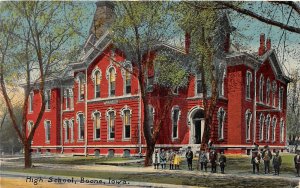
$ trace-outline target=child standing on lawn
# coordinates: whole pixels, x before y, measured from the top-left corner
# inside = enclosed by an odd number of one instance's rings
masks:
[[[175,171],[177,168],[178,170],[180,165],[181,159],[181,158],[178,151],[176,151],[174,159],[174,161]]]
[[[208,160],[207,153],[205,151],[201,151],[200,158],[200,165],[202,172],[205,168],[205,172],[207,172],[207,166]]]
[[[282,161],[281,156],[279,156],[279,151],[276,151],[276,153],[274,157],[273,158],[273,162],[272,160],[274,169],[275,172],[274,175],[279,175],[280,168]]]
[[[221,152],[221,154],[219,158],[219,162],[222,175],[223,174],[224,174],[225,167],[226,163],[226,155],[225,157],[224,152]]]

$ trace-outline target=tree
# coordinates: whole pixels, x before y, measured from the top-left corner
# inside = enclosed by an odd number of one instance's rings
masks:
[[[0,47],[1,56],[0,67],[0,78],[1,90],[13,127],[22,143],[24,148],[25,164],[25,168],[30,168],[32,165],[30,149],[32,140],[35,132],[40,123],[45,110],[46,98],[44,90],[47,79],[54,76],[62,68],[62,64],[65,63],[64,58],[67,58],[70,51],[69,47],[78,45],[78,37],[77,33],[72,27],[68,27],[68,18],[72,18],[73,22],[79,22],[82,14],[79,6],[66,2],[42,2],[38,1],[27,2],[9,2],[1,3],[1,8],[0,12],[2,20],[0,24],[1,31],[0,38],[1,42]],[[37,112],[38,116],[30,132],[26,134],[27,122],[26,117],[28,105],[28,99],[30,92],[35,89],[40,91],[42,99],[41,109]],[[24,99],[22,102],[22,117],[21,126],[19,126],[16,113],[8,94],[8,88],[20,84],[18,80],[23,80],[24,94]]]
[[[286,124],[287,128],[287,137],[290,139],[288,140],[294,142],[296,137],[299,137],[300,133],[300,73],[299,69],[297,69],[293,71],[291,75],[292,81],[289,85],[288,89],[287,108],[287,120]]]
[[[143,120],[143,132],[146,142],[147,147],[146,152],[145,166],[151,165],[151,157],[154,150],[155,144],[159,134],[165,114],[167,114],[168,107],[171,103],[171,100],[164,100],[167,99],[172,99],[168,95],[171,87],[164,87],[165,91],[159,93],[159,105],[161,110],[160,114],[160,118],[156,120],[152,133],[149,121],[149,108],[148,108],[150,99],[149,90],[152,90],[148,86],[147,82],[149,82],[151,78],[148,78],[148,70],[153,69],[153,61],[160,50],[156,47],[159,45],[165,43],[172,38],[175,28],[172,28],[172,18],[170,14],[170,2],[117,2],[115,8],[115,20],[112,28],[113,32],[113,39],[115,46],[123,52],[127,60],[131,62],[133,69],[133,74],[135,74],[139,82],[139,86],[142,100],[144,113]]]

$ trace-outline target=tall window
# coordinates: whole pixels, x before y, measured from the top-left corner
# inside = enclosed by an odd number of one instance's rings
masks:
[[[65,142],[69,142],[70,140],[70,122],[67,120],[64,121],[65,135]]]
[[[123,119],[124,129],[124,133],[123,138],[125,139],[129,139],[131,136],[130,132],[131,130],[131,115],[130,110],[127,109],[123,111]]]
[[[219,139],[223,139],[224,137],[224,129],[225,115],[226,113],[223,108],[219,108],[217,118],[218,116],[218,137]]]
[[[100,138],[100,112],[96,111],[96,113],[95,111],[93,115],[94,121],[94,140],[99,140]]]
[[[277,121],[276,117],[273,117],[272,124],[272,141],[275,142],[276,140],[276,125]]]
[[[252,114],[249,109],[248,109],[245,114],[246,131],[246,140],[250,140],[251,123]]]
[[[78,129],[78,140],[83,140],[84,138],[85,133],[84,126],[84,117],[82,113],[80,113],[77,115]]]
[[[65,94],[64,92],[65,98],[65,100],[66,110],[70,109],[70,93],[69,89],[66,89],[64,90]]]
[[[70,136],[70,142],[73,143],[74,141],[74,119],[70,119],[72,120],[69,120],[70,132],[71,133]]]
[[[154,124],[154,110],[153,106],[149,105],[148,106],[148,120],[151,133],[152,134],[153,134]]]
[[[249,99],[251,98],[251,93],[250,95],[251,91],[251,87],[252,77],[252,73],[249,71],[247,71],[246,74],[246,98]]]
[[[115,137],[115,112],[113,111],[108,111],[108,139],[114,139]]]
[[[223,71],[220,72],[222,72],[221,79],[220,87],[219,92],[219,96],[224,96],[225,88],[224,89],[225,85],[225,82],[224,84],[226,74],[226,70],[225,67]]]
[[[50,131],[51,123],[49,120],[47,120],[44,122],[45,130],[45,142],[48,143],[50,142],[50,137],[51,129]]]
[[[270,98],[271,84],[269,79],[267,79],[266,92],[266,102],[269,106],[270,102]]]
[[[260,76],[259,87],[259,101],[262,102],[263,102],[263,93],[264,83],[264,79],[263,75]]]
[[[283,87],[280,87],[279,91],[279,95],[278,108],[281,110],[283,107]]]
[[[28,101],[29,105],[29,112],[33,112],[33,101],[34,93],[32,92],[30,92],[29,97],[29,103]]]
[[[99,70],[98,69],[95,73],[95,86],[94,84],[95,90],[95,98],[99,98],[100,96],[100,90],[101,78],[101,74]]]
[[[84,76],[83,74],[79,73],[81,75],[78,75],[78,99],[79,101],[84,100],[85,94],[85,90],[84,92],[85,88],[84,83],[85,83]]]
[[[32,121],[28,121],[27,125],[28,127],[27,126],[28,130],[28,137],[33,127],[33,125],[34,125]]]
[[[110,68],[109,73],[109,95],[111,96],[115,96],[116,79],[116,73],[114,68],[112,68],[114,67]]]
[[[266,119],[266,123],[265,121],[266,127],[266,141],[269,141],[270,139],[270,130],[271,118],[269,114]]]
[[[125,94],[130,94],[131,92],[131,75],[129,71],[130,70],[131,70],[129,65],[128,65],[124,68],[126,68],[124,75],[125,85],[124,83],[125,89],[124,87]]]
[[[272,84],[272,106],[275,107],[276,105],[276,97],[277,85],[275,79]]]
[[[259,140],[262,141],[263,140],[264,128],[264,124],[265,118],[263,114],[261,112],[259,119]]]
[[[51,90],[46,90],[45,97],[46,102],[45,107],[46,110],[50,110],[51,106]]]
[[[283,119],[281,119],[280,124],[280,142],[284,142],[284,137],[285,133],[284,129],[285,131],[284,127],[284,123]]]
[[[200,73],[196,75],[196,95],[202,94],[203,92],[202,77],[201,73]]]
[[[172,113],[172,137],[173,139],[178,138],[178,125],[180,113],[180,111],[178,107],[174,107],[176,108],[173,108]]]

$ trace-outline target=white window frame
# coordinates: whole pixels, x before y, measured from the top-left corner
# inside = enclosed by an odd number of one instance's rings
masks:
[[[202,77],[202,73],[197,73],[195,76],[195,96],[199,97],[203,97],[203,88]],[[201,93],[196,92],[198,91],[198,84],[197,86],[198,79],[201,83],[202,89],[202,93]]]
[[[269,78],[267,78],[266,89],[266,104],[269,105],[270,105],[270,99],[271,87],[271,83]]]
[[[281,118],[280,123],[280,142],[283,143],[284,143],[285,131],[285,127],[284,123],[283,118]]]
[[[265,121],[265,117],[263,113],[261,113],[259,119],[259,141],[262,141],[264,138],[264,131]]]
[[[80,103],[81,102],[85,100],[85,94],[86,96],[85,89],[86,85],[85,84],[85,77],[84,73],[81,72],[77,74],[76,76],[76,80],[78,87],[77,89],[78,95],[77,99]],[[81,100],[81,85],[83,88],[83,97]]]
[[[27,124],[27,128],[28,132],[27,137],[29,137],[31,131],[34,125],[33,121],[28,121]]]
[[[221,81],[220,85],[219,94],[220,97],[224,97],[225,93],[225,82],[226,72],[226,68],[224,68],[223,73],[221,76]],[[221,69],[221,66],[220,67]]]
[[[44,122],[45,136],[45,143],[49,144],[51,139],[51,121],[49,120],[45,120]],[[48,124],[49,125],[49,129],[48,126]],[[49,121],[49,124],[48,123]]]
[[[100,112],[97,110],[96,110],[92,113],[93,127],[93,140],[100,140],[101,138],[101,112]],[[96,114],[99,114],[99,130],[100,128],[99,138],[97,138],[96,133],[97,129],[96,120],[95,122],[96,118]]]
[[[252,72],[248,70],[246,72],[246,85],[245,83],[246,89],[245,87],[246,91],[245,91],[246,93],[246,99],[251,99],[251,88],[252,76]]]
[[[76,140],[81,141],[83,141],[85,138],[85,133],[86,135],[85,128],[85,118],[84,113],[80,112],[79,113],[78,111],[76,120],[78,124],[78,139]],[[82,115],[82,120],[83,124],[82,128],[83,126],[83,135],[81,135],[81,126],[80,115]]]
[[[251,128],[252,114],[250,110],[251,109],[247,109],[245,113],[245,119],[246,135],[246,141],[249,141],[251,138]],[[249,121],[248,120],[248,114],[250,114]]]
[[[69,120],[70,130],[71,128],[70,133],[71,133],[70,136],[70,140],[71,138],[70,142],[73,143],[74,141],[74,118],[73,118]]]
[[[31,113],[33,112],[33,107],[34,97],[34,93],[32,90],[29,94],[29,99],[27,100],[29,100],[28,104],[29,102],[28,109],[29,109],[28,112]]]
[[[219,140],[223,140],[224,138],[224,126],[225,122],[226,112],[223,107],[220,107],[217,113],[218,123],[218,138]],[[223,111],[223,116],[222,114]]]
[[[276,132],[277,120],[276,116],[273,116],[272,121],[272,142],[275,142],[276,140]]]
[[[66,119],[64,121],[64,142],[67,143],[71,141],[69,139],[70,135],[70,121]],[[69,133],[67,137],[67,131]]]
[[[282,86],[279,88],[278,99],[278,109],[281,110],[283,109],[283,98],[284,90]]]
[[[122,76],[123,80],[123,95],[131,95],[132,83],[132,77],[131,72],[130,74],[131,71],[132,72],[132,66],[130,62],[129,61],[125,61],[124,64],[124,68],[121,69]],[[126,81],[127,81],[126,78],[127,73],[129,73],[129,75],[130,79],[130,92],[128,93],[126,93],[127,89],[126,86],[127,88]],[[130,71],[130,72],[129,72],[128,71]]]
[[[123,124],[123,131],[122,136],[123,134],[122,139],[125,140],[129,140],[131,139],[132,123],[132,111],[126,104],[121,110],[121,116]],[[125,111],[129,111],[129,121],[130,133],[129,131],[130,136],[128,137],[126,137],[126,126],[127,126],[129,125],[125,125]]]
[[[272,83],[272,106],[275,107],[276,107],[276,99],[277,85],[276,81],[274,80]]]
[[[173,140],[176,139],[180,138],[179,137],[179,125],[181,113],[181,111],[179,107],[179,105],[178,107],[177,105],[173,107],[171,113],[172,129],[172,134],[171,136]],[[174,114],[175,110],[178,110],[178,113],[177,122],[174,121]],[[175,122],[176,124],[176,137],[174,137],[174,132]]]
[[[115,140],[116,136],[115,132],[116,133],[115,129],[116,131],[116,112],[113,108],[109,108],[106,113],[107,127],[108,125],[107,130],[107,135],[108,133],[107,138],[109,140]],[[113,122],[112,120],[113,125],[109,124],[111,123],[111,118],[113,118]],[[114,135],[114,136],[112,139],[111,134],[112,132]],[[113,113],[113,117],[110,116],[111,113]],[[114,128],[113,133],[112,131],[112,127]]]
[[[117,72],[115,67],[111,64],[111,65],[108,66],[106,72],[106,78],[108,82],[108,95],[109,97],[113,97],[116,96],[116,87],[117,89],[116,85],[117,81],[116,83],[117,77]],[[110,82],[111,75],[110,77],[111,73],[112,75],[111,70],[113,70],[115,75],[114,74],[115,78],[115,82],[114,80],[115,84],[114,95],[111,94],[111,80]]]
[[[45,92],[45,98],[46,102],[45,105],[45,109],[46,111],[50,111],[51,109],[51,89],[46,89]]]
[[[266,129],[266,141],[270,141],[270,129],[272,120],[270,114],[268,114],[265,121]]]
[[[92,73],[92,77],[91,78],[94,84],[94,98],[96,99],[101,97],[101,88],[102,74],[101,70],[97,67],[96,66]],[[99,73],[99,78],[100,82],[99,89],[99,97],[95,94],[97,94],[97,89],[96,85],[97,87],[97,81],[96,83],[97,79],[97,75],[95,74]]]
[[[261,74],[259,82],[259,102],[262,103],[263,103],[264,94],[263,90],[264,92],[264,76]]]

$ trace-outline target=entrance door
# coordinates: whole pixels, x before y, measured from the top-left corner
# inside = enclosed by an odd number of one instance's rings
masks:
[[[201,128],[201,120],[196,120],[194,121],[195,129],[195,144],[200,144],[201,142],[201,134],[202,136],[201,131],[202,133]]]

